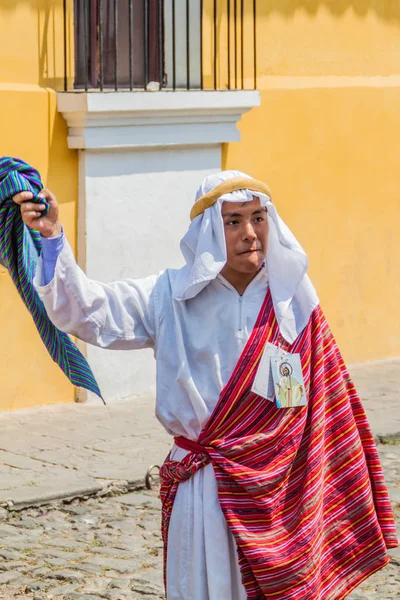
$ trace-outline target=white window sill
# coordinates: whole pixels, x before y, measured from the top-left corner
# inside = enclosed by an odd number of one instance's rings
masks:
[[[150,146],[157,147],[176,145],[191,145],[220,144],[226,142],[239,141],[240,137],[237,125],[243,114],[260,105],[259,91],[173,91],[145,92],[141,91],[113,92],[57,92],[58,109],[67,121],[69,130],[68,141],[69,148],[76,149],[98,150],[110,148],[133,148]]]

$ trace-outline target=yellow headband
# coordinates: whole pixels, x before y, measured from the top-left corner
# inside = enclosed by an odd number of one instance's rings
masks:
[[[270,190],[268,186],[262,182],[252,178],[236,177],[224,181],[216,187],[196,201],[192,208],[190,215],[190,219],[192,220],[197,216],[203,213],[208,208],[214,205],[221,196],[234,191],[245,189],[262,193],[272,198]]]

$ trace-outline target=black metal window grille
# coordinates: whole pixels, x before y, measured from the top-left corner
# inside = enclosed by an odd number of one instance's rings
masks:
[[[65,89],[87,90],[153,90],[253,89],[257,88],[257,0],[64,0],[65,38]],[[70,1],[73,2],[74,26],[74,47],[75,67],[73,76],[68,72],[66,26]]]
[[[75,87],[87,89],[119,88],[145,88],[151,80],[163,83],[163,0],[74,0],[75,34]]]

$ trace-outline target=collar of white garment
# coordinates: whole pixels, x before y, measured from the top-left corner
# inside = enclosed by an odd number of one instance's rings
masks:
[[[312,312],[319,302],[316,292],[307,275],[308,257],[292,233],[279,216],[270,196],[259,192],[243,189],[231,192],[222,196],[211,206],[194,218],[181,242],[181,249],[186,263],[174,281],[172,290],[174,298],[178,301],[186,301],[195,297],[221,272],[227,261],[224,227],[221,211],[223,202],[244,202],[253,200],[255,195],[259,198],[261,205],[267,207],[269,227],[268,247],[265,261],[274,308],[281,334],[289,343],[293,343],[307,324]],[[249,179],[249,176],[238,171],[224,171],[205,178],[196,195],[197,200],[228,179],[240,177]]]
[[[260,289],[260,287],[264,287],[266,292],[268,287],[268,279],[265,261],[256,275],[248,285],[242,296],[247,296],[247,294],[252,292],[254,288]],[[222,285],[238,295],[239,295],[235,287],[220,273],[216,276],[215,280],[218,280]]]

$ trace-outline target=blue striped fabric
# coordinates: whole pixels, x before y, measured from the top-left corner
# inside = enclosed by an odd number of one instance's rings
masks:
[[[0,161],[0,262],[7,268],[20,296],[31,314],[39,334],[51,357],[60,367],[73,384],[91,391],[98,395],[103,400],[98,385],[90,368],[85,358],[66,333],[62,332],[53,325],[48,317],[43,304],[33,285],[33,280],[38,257],[41,251],[41,237],[39,232],[29,229],[22,221],[19,206],[13,202],[12,196],[22,191],[31,191],[34,195],[33,201],[46,204],[45,214],[49,207],[48,202],[40,198],[38,194],[43,187],[39,173],[22,160],[10,157],[2,157]]]

